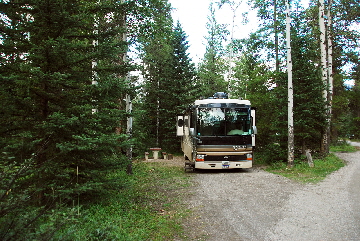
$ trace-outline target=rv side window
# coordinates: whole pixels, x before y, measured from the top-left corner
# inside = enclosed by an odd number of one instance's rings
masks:
[[[183,127],[184,123],[184,120],[183,119],[179,119],[178,122],[178,127]]]
[[[189,126],[189,116],[185,116],[185,119],[184,126],[188,128]]]
[[[197,111],[195,110],[191,112],[190,119],[190,128],[195,128],[196,124],[196,119]]]

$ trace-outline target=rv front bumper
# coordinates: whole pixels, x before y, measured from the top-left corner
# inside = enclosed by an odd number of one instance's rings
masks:
[[[246,168],[251,168],[252,166],[252,160],[246,160],[242,161],[196,161],[195,164],[195,168],[198,169],[227,169]]]

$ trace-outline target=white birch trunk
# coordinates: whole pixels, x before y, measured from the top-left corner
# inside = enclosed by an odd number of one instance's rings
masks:
[[[132,110],[132,105],[131,96],[127,93],[125,97],[126,103],[126,111],[128,115],[127,120],[127,124],[126,133],[129,140],[132,138],[132,127],[133,123]],[[126,151],[126,153],[129,163],[127,167],[127,172],[128,174],[132,174],[132,147],[133,146],[129,145]],[[126,20],[126,16],[124,13],[123,20],[123,28],[126,30],[127,28]],[[122,41],[126,42],[127,40],[127,32],[128,31],[124,31],[122,38]],[[127,53],[124,53],[123,58],[123,62],[126,63],[127,59]],[[127,81],[129,78],[129,73],[126,76]],[[122,5],[124,2],[125,4],[125,0],[121,0]]]
[[[234,89],[234,82],[233,69],[235,66],[233,48],[234,48],[233,44],[234,36],[235,20],[236,16],[236,12],[238,8],[242,3],[242,0],[237,3],[233,2],[227,2],[229,5],[231,9],[233,14],[232,17],[232,27],[231,32],[230,47],[229,58],[228,75],[227,79],[228,83],[228,89],[231,94]]]
[[[328,76],[329,82],[328,80],[329,92],[329,96],[330,114],[331,112],[332,101],[333,89],[333,52],[332,33],[332,19],[331,10],[333,2],[332,0],[329,0],[329,3],[327,15],[328,22],[327,29],[328,57]]]
[[[274,0],[274,24],[275,46],[275,63],[276,75],[279,71],[279,42],[277,20],[277,0]]]
[[[328,110],[327,106],[328,100],[328,70],[327,61],[326,40],[326,30],[325,21],[324,0],[319,0],[319,19],[320,37],[320,41],[321,61],[322,81],[323,81],[325,88],[323,92],[323,96],[326,106],[327,125],[329,125],[330,124],[328,118]],[[327,126],[323,134],[321,152],[323,153],[327,153],[328,151],[328,126]]]
[[[289,3],[290,2],[286,1],[286,34],[287,56],[287,60],[288,82],[288,166],[291,167],[294,165],[294,135],[293,114],[293,93],[292,72],[292,65],[291,44],[291,36],[290,27],[291,29],[290,22],[291,22],[290,15],[290,8]]]
[[[327,17],[328,21],[327,30],[327,40],[328,60],[328,119],[327,134],[328,142],[330,139],[330,126],[332,114],[332,110],[333,90],[333,54],[332,33],[332,17],[331,12],[333,1],[329,0],[328,7]]]
[[[326,55],[327,57],[326,48],[326,32],[325,21],[324,4],[324,0],[319,0],[319,19],[320,39],[320,44],[321,58],[321,62],[322,78],[323,82],[326,87],[323,92],[323,96],[326,101],[328,92],[327,91],[328,82],[328,78]]]
[[[97,63],[96,59],[93,59],[92,62],[92,85],[98,85],[98,74],[96,71]],[[95,17],[94,24],[94,30],[93,32],[95,37],[97,38],[99,25],[99,19],[96,15]],[[96,100],[93,100],[95,106],[94,106],[92,110],[92,114],[94,114],[98,112],[98,110],[96,107]],[[96,39],[94,39],[92,44],[93,44],[95,50],[98,45],[98,40]]]

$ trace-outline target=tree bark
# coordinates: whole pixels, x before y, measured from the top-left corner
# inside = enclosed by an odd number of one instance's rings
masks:
[[[279,47],[278,32],[277,15],[277,0],[274,0],[274,26],[275,44],[275,63],[276,73],[280,72],[279,71]]]
[[[328,73],[327,68],[328,70],[327,59],[326,37],[325,17],[324,4],[324,0],[319,0],[319,18],[320,38],[320,42],[321,60],[321,64],[322,80],[324,84],[325,88],[323,92],[323,97],[325,102],[326,110],[326,125],[325,130],[323,133],[321,149],[322,154],[327,154],[329,149],[329,125],[330,127],[328,108]]]
[[[287,57],[288,79],[288,167],[293,167],[294,163],[294,135],[293,114],[293,93],[292,72],[292,65],[291,44],[291,34],[290,29],[291,31],[290,20],[291,22],[290,15],[290,7],[288,1],[286,1],[286,10],[287,8],[286,17],[286,33]]]
[[[131,96],[127,93],[125,97],[126,103],[126,111],[128,115],[127,120],[126,134],[129,141],[132,137],[132,126],[133,122],[132,111],[132,105]],[[126,155],[128,160],[127,169],[127,174],[133,174],[132,167],[132,147],[130,143],[126,151]],[[127,32],[126,18],[126,14],[124,11],[122,18],[123,27],[126,31],[124,31],[122,37],[122,41],[125,42],[127,41]],[[122,61],[124,65],[125,64],[127,60],[127,52],[125,52],[122,57]],[[126,0],[121,0],[121,3],[124,4]],[[129,74],[127,74],[126,78],[128,79],[129,78]]]
[[[329,0],[328,5],[327,17],[328,21],[327,26],[327,36],[328,64],[328,122],[327,131],[328,137],[327,137],[330,142],[331,138],[331,128],[332,110],[333,90],[333,54],[332,33],[332,18],[331,11],[333,0]],[[329,147],[328,149],[327,147],[327,153],[328,151]]]

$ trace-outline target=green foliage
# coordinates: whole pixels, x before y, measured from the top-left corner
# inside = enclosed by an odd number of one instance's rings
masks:
[[[354,138],[360,139],[360,89],[359,85],[360,79],[360,61],[358,55],[355,55],[353,58],[355,63],[352,76],[354,80],[355,84],[348,92],[349,102],[349,106],[350,112],[348,116],[349,118],[348,135],[354,135]]]
[[[183,197],[177,191],[189,186],[189,178],[184,176],[183,168],[177,167],[171,167],[155,163],[134,163],[134,173],[131,177],[120,171],[115,171],[109,175],[109,178],[115,178],[122,181],[126,184],[121,188],[114,188],[103,195],[99,199],[97,203],[89,203],[81,208],[77,223],[63,229],[55,234],[56,239],[79,240],[150,240],[170,240],[176,237],[181,237],[182,229],[180,225],[181,218],[188,212],[179,206]]]
[[[287,140],[287,118],[286,89],[283,87],[286,86],[286,76],[282,73],[274,73],[258,55],[252,53],[259,51],[258,39],[254,35],[249,39],[237,41],[236,49],[239,51],[243,50],[242,55],[239,59],[234,70],[234,75],[236,79],[233,86],[232,96],[239,96],[250,100],[253,107],[256,107],[256,125],[259,131],[256,140],[256,155],[266,162],[272,162],[278,160],[286,160]]]
[[[284,176],[290,179],[305,183],[316,183],[321,181],[325,179],[327,175],[339,169],[345,165],[344,162],[333,154],[330,154],[329,156],[323,159],[314,159],[314,166],[316,167],[311,168],[306,161],[302,160],[295,160],[295,166],[292,168],[287,168],[287,164],[283,162],[278,162],[274,163],[271,167],[267,168],[266,170],[272,173]]]
[[[159,118],[160,122],[159,137],[161,146],[170,152],[177,152],[180,147],[180,139],[175,134],[175,116],[185,110],[189,104],[193,102],[196,97],[196,88],[193,83],[195,76],[195,67],[188,55],[187,51],[189,46],[186,39],[187,37],[179,22],[178,22],[173,31],[173,37],[171,44],[173,49],[171,61],[171,74],[167,79],[162,82],[163,86],[160,90],[161,97],[159,100],[160,114]]]
[[[304,151],[309,148],[316,151],[320,151],[322,136],[326,128],[326,116],[325,101],[323,98],[324,87],[321,78],[320,70],[313,64],[319,56],[313,51],[317,49],[318,43],[308,36],[302,34],[298,34],[304,27],[307,23],[301,20],[306,18],[303,14],[299,13],[295,18],[296,23],[292,30],[291,43],[292,48],[293,68],[294,102],[294,123],[295,145],[298,148]]]
[[[224,41],[229,32],[226,28],[226,25],[219,24],[216,19],[215,14],[215,8],[213,7],[213,3],[210,3],[209,9],[210,13],[208,17],[208,21],[206,26],[208,31],[208,35],[205,38],[207,42],[206,45],[206,50],[203,61],[199,64],[198,73],[199,78],[198,82],[201,87],[199,91],[202,97],[208,97],[213,96],[214,93],[219,91],[222,92],[228,92],[228,84],[225,80],[224,76],[228,69],[228,63],[224,60],[225,54]]]
[[[153,9],[151,13],[153,19],[147,26],[147,31],[142,35],[140,37],[141,58],[145,64],[142,72],[145,79],[141,95],[138,101],[137,105],[140,110],[135,116],[134,128],[138,129],[139,132],[133,134],[141,134],[134,136],[147,148],[159,145],[159,137],[158,133],[160,126],[159,118],[160,114],[160,107],[159,102],[162,95],[160,91],[170,75],[171,51],[172,51],[171,44],[172,22],[170,15],[170,7],[164,2],[162,2]]]
[[[165,4],[155,13],[154,21],[151,27],[152,32],[151,36],[144,35],[141,39],[142,57],[145,67],[142,71],[145,78],[141,96],[136,104],[140,110],[135,117],[135,125],[138,130],[135,136],[139,139],[142,144],[143,148],[139,148],[140,153],[148,148],[158,146],[167,152],[177,152],[180,147],[180,142],[175,133],[175,122],[176,114],[183,112],[187,105],[193,101],[194,86],[195,70],[187,52],[188,48],[188,44],[185,33],[179,23],[173,28],[171,18],[166,18],[170,11],[169,6]],[[158,14],[165,12],[165,15]]]
[[[61,229],[76,222],[76,210],[71,208],[59,207],[55,209],[47,209],[43,207],[30,207],[26,206],[21,208],[23,209],[19,213],[19,208],[15,210],[9,215],[2,217],[0,217],[0,221],[3,226],[0,230],[0,236],[2,240],[52,240],[56,232]],[[8,229],[4,228],[7,227]]]
[[[349,105],[352,98],[350,92],[344,82],[350,79],[357,80],[356,69],[359,52],[356,41],[359,37],[359,31],[354,29],[353,26],[359,22],[359,14],[354,12],[358,9],[358,4],[353,1],[334,1],[331,10],[333,19],[331,28],[332,34],[333,51],[332,58],[333,56],[334,85],[332,111],[331,130],[331,136],[332,142],[336,142],[338,138],[344,138],[350,135],[354,126],[352,122],[356,115],[352,115],[357,109],[350,105]],[[310,25],[316,30],[317,20],[318,19],[313,17],[318,15],[318,6],[312,3],[307,11]],[[318,38],[318,32],[314,31],[313,36]],[[352,66],[351,70],[343,66]]]
[[[287,156],[287,83],[286,68],[284,67],[286,52],[284,41],[277,45],[272,41],[275,33],[280,39],[285,37],[284,26],[284,9],[282,4],[269,1],[253,1],[259,9],[259,15],[265,20],[265,24],[258,32],[251,35],[248,39],[236,41],[235,50],[243,53],[235,69],[235,76],[237,80],[234,95],[245,97],[251,101],[253,106],[257,107],[257,125],[259,132],[257,136],[257,153],[268,162],[276,160],[285,160]],[[294,119],[295,149],[298,155],[308,148],[316,151],[320,150],[322,138],[326,125],[325,102],[323,98],[324,85],[321,80],[319,65],[319,47],[317,27],[318,23],[313,20],[314,12],[298,8],[292,14],[292,25],[291,40],[293,69],[294,103]],[[280,65],[272,68],[269,62],[273,63],[279,61]],[[334,103],[340,103],[341,99],[334,96]],[[346,110],[337,105],[338,109]],[[274,60],[277,54],[278,59]],[[335,78],[340,79],[335,74]]]
[[[114,21],[110,24],[108,16],[110,12],[119,17],[123,10],[123,6],[116,2],[108,1],[78,1],[72,2],[61,0],[44,1],[32,0],[23,4],[16,1],[1,2],[2,13],[0,79],[0,99],[3,103],[0,108],[1,117],[0,124],[0,144],[1,162],[0,199],[2,222],[1,228],[2,240],[15,238],[8,230],[24,237],[39,227],[39,220],[52,217],[49,213],[52,209],[57,210],[57,205],[68,204],[79,195],[86,197],[102,190],[106,182],[104,178],[107,172],[113,168],[122,168],[124,159],[120,153],[121,149],[127,145],[125,135],[115,135],[115,129],[126,117],[116,101],[129,90],[124,77],[129,67],[125,64],[118,66],[118,58],[126,52],[128,43],[118,40],[123,27]],[[91,84],[96,77],[97,86]],[[96,113],[92,114],[92,109],[97,109]]]
[[[349,144],[346,140],[346,139],[341,140],[343,141],[339,141],[334,145],[330,146],[330,151],[333,152],[354,152],[358,150],[353,146]]]
[[[277,162],[283,161],[287,160],[287,146],[285,146],[286,142],[284,140],[282,145],[278,142],[274,142],[274,140],[271,140],[270,143],[266,144],[259,144],[255,152],[255,158],[256,162],[254,163],[271,164]],[[263,136],[260,138],[264,138]],[[262,140],[264,139],[259,139]]]
[[[354,109],[349,105],[349,101],[351,101],[351,91],[344,89],[344,78],[345,77],[338,73],[334,77],[334,95],[333,99],[332,118],[331,128],[332,142],[337,142],[338,139],[349,137],[353,131],[353,116],[352,114]]]

